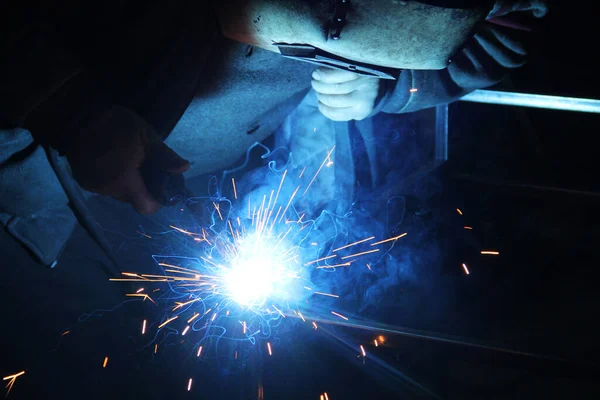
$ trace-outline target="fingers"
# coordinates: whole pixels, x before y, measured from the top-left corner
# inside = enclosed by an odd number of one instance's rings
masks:
[[[325,94],[317,93],[317,97],[320,102],[330,107],[338,108],[342,108],[353,107],[357,102],[353,93],[336,95],[334,94]]]
[[[324,67],[319,67],[313,72],[312,76],[315,80],[331,84],[342,83],[358,79],[360,75],[349,71],[330,68]]]
[[[365,82],[361,79],[354,79],[346,82],[336,83],[328,83],[313,79],[310,84],[317,93],[337,95],[338,94],[348,94],[353,92],[359,89],[364,86]]]
[[[352,119],[357,119],[355,113],[355,107],[346,107],[342,108],[334,107],[329,106],[319,101],[318,106],[319,111],[326,117],[334,121],[348,121]]]

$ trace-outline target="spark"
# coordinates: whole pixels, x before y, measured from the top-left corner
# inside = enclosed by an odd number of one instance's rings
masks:
[[[3,376],[3,381],[9,381],[6,386],[7,390],[7,392],[6,397],[9,394],[17,378],[25,374],[25,370],[24,370],[15,374],[4,377]]]
[[[140,293],[145,290],[144,289],[144,288],[141,288],[137,290],[136,293]]]
[[[272,350],[270,342],[267,342],[267,346],[268,350],[270,356],[272,356]]]
[[[144,300],[142,301],[150,300],[153,304],[157,305],[153,299],[147,294],[141,294],[136,293],[132,294],[126,294],[126,297],[140,297]]]
[[[184,329],[182,333],[182,337],[183,336],[189,331],[190,327],[188,324]]]
[[[283,314],[281,310],[280,310],[274,305],[271,306],[284,318],[286,318],[284,314]]]
[[[371,240],[375,238],[375,236],[371,236],[371,237],[352,243],[346,245],[333,250],[332,249],[332,253],[334,253],[340,250],[366,242]]]
[[[351,265],[355,260],[353,260],[345,263],[332,265],[328,265],[320,266],[316,267],[316,269],[329,269],[341,267],[346,267]]]
[[[136,231],[137,233],[148,238],[152,239],[152,237],[142,232],[138,231]]]
[[[324,395],[320,395],[320,400],[324,400]]]
[[[419,90],[416,88],[412,88],[408,90],[410,91],[408,92],[413,93],[415,93]]]
[[[304,317],[301,312],[298,312],[298,314],[303,321],[303,322],[307,322],[306,321]]]
[[[313,321],[312,323],[314,330],[317,330],[318,328],[317,324],[315,324],[317,323]]]
[[[371,244],[371,246],[373,246],[381,244],[392,241],[395,241],[407,235],[407,233],[406,232],[397,236],[374,243]]]
[[[462,217],[463,213],[459,208],[456,208],[456,210],[458,213],[458,215],[459,213]]]
[[[217,312],[215,312],[212,317],[211,320],[214,322],[217,316]]]
[[[239,198],[237,196],[237,191],[235,181],[233,177],[231,179],[234,193],[234,197],[235,199]]]
[[[200,356],[202,352],[203,346],[199,346],[197,353],[197,357],[201,357]]]
[[[468,269],[466,265],[466,264],[463,263],[462,266],[466,274],[468,275],[470,274]]]
[[[63,336],[64,336],[70,333],[70,330],[68,330],[64,332],[60,335]]]
[[[377,347],[378,347],[378,343],[377,339],[374,339],[374,346]]]
[[[336,146],[332,146],[334,147],[328,152],[327,156],[321,165],[304,191],[303,196],[306,195],[307,192],[325,164],[327,163],[327,160],[329,160],[332,153],[335,149]]]
[[[243,330],[243,334],[246,334],[247,327],[246,326],[246,321],[243,321],[242,324]]]
[[[190,319],[189,318],[187,322],[188,324],[190,323],[200,315],[199,313],[194,313],[194,314]]]
[[[327,392],[324,392],[324,396],[325,400],[329,400]]]
[[[363,255],[369,254],[372,253],[377,252],[380,250],[378,249],[373,249],[375,250],[366,251],[350,255],[342,257],[341,258],[341,259],[345,259],[357,257]]]
[[[331,312],[332,314],[337,316],[345,320],[349,320],[348,318],[336,312],[332,311]]]
[[[366,352],[363,346],[364,345],[360,345],[360,347],[363,357],[366,357]]]
[[[381,334],[378,338],[379,342],[383,344],[385,341],[386,340],[384,336],[382,335]]]
[[[470,226],[464,226],[464,229],[467,230],[472,230],[474,229]]]
[[[497,255],[501,254],[497,251],[485,250],[480,252],[482,253],[480,254],[485,255]]]
[[[103,364],[103,368],[106,368],[108,361],[108,357],[107,355],[104,359]]]
[[[300,177],[301,179],[306,169],[306,165],[302,170],[298,178],[300,179]]]
[[[337,298],[339,298],[339,296],[337,295],[321,292],[316,292],[315,290],[314,294],[316,294],[326,296]]]
[[[370,265],[368,262],[366,265],[369,270],[372,270]]]
[[[169,319],[168,319],[158,326],[158,329],[160,329],[169,323],[178,318],[178,316],[175,316],[173,317]]]
[[[235,351],[234,359],[237,359],[238,357],[238,351]]]
[[[331,255],[329,256],[323,257],[306,263],[303,265],[307,266],[314,263],[318,263],[318,262],[333,258],[337,257],[337,255]]]
[[[154,352],[156,355],[158,348],[158,344],[155,344]]]
[[[144,335],[146,331],[146,327],[147,321],[145,320],[143,320],[142,329],[142,335]]]
[[[192,378],[189,378],[187,389],[188,392],[191,391],[192,384],[193,380]]]
[[[213,203],[213,204],[221,220],[223,220],[222,213],[221,215],[220,209],[220,205],[214,202]]]

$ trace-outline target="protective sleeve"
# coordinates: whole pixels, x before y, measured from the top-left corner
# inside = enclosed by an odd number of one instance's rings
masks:
[[[547,11],[545,4],[539,1],[497,1],[481,28],[462,48],[455,56],[448,67],[442,70],[404,70],[397,81],[389,81],[383,83],[375,112],[396,113],[406,113],[452,102],[474,90],[491,86],[499,82],[512,70],[525,64],[527,57],[527,45],[535,19],[543,17]]]

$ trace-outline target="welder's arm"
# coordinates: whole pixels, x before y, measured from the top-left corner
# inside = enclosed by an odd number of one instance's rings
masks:
[[[454,101],[474,90],[491,86],[499,82],[512,70],[521,66],[526,62],[527,54],[526,42],[531,34],[528,22],[545,14],[543,5],[537,8],[529,4],[519,6],[512,2],[497,2],[496,6],[481,29],[452,60],[449,66],[442,70],[404,70],[397,82],[382,82],[382,96],[374,112],[401,113],[411,112]]]

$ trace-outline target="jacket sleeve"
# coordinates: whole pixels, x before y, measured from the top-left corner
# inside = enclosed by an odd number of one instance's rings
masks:
[[[380,100],[376,107],[376,112],[395,113],[411,112],[454,101],[474,90],[491,86],[499,82],[512,70],[521,66],[526,62],[527,54],[526,42],[531,34],[531,26],[535,18],[542,18],[547,12],[546,6],[541,1],[497,1],[481,28],[463,47],[454,57],[448,67],[442,70],[404,70],[397,81],[383,83]]]

